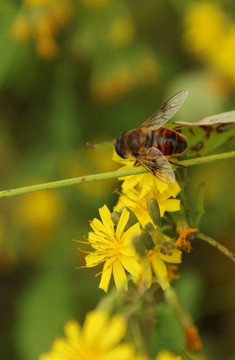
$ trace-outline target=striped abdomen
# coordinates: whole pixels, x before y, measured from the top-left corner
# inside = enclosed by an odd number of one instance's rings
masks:
[[[152,145],[153,147],[157,147],[163,154],[167,156],[168,155],[180,154],[186,149],[187,145],[187,141],[185,137],[176,131],[166,128],[160,128],[154,131],[153,132],[153,138]]]

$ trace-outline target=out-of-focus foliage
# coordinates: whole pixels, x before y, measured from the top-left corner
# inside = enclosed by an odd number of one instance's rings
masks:
[[[90,149],[85,145],[112,139],[119,133],[138,126],[173,94],[182,89],[190,90],[189,97],[174,119],[180,121],[190,121],[235,109],[234,71],[235,7],[232,1],[168,1],[79,0],[0,0],[0,159],[1,189],[5,189],[63,178],[114,170],[116,166],[110,156]],[[47,351],[55,337],[63,333],[63,325],[71,316],[83,321],[86,312],[94,308],[102,292],[97,290],[98,280],[87,270],[78,271],[74,268],[84,262],[84,254],[77,252],[77,244],[71,240],[81,238],[88,230],[88,220],[97,216],[98,208],[107,202],[113,207],[117,198],[112,192],[118,185],[114,180],[60,190],[1,200],[0,217],[0,267],[1,309],[0,348],[1,358],[15,360],[30,360]],[[234,308],[234,270],[228,259],[208,246],[195,241],[190,255],[185,255],[179,270],[181,276],[175,283],[184,304],[192,313],[201,332],[206,357],[216,359],[232,359],[234,352],[235,313]],[[204,196],[204,214],[201,220],[202,229],[233,251],[235,233],[233,224],[235,209],[233,160],[202,166],[189,170],[188,193],[193,208],[196,201],[196,190],[201,183],[205,183]],[[167,318],[175,326],[167,309],[161,307],[158,315]],[[225,151],[234,148],[231,140],[217,150]],[[171,339],[172,351],[176,351],[182,341],[180,334],[177,344]],[[159,326],[157,332],[166,331]]]

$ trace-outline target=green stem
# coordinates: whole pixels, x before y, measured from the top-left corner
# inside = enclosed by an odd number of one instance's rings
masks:
[[[207,235],[200,232],[197,232],[196,236],[200,239],[205,241],[216,248],[224,254],[234,262],[235,262],[235,255],[225,247],[215,240]]]
[[[145,173],[148,171],[144,168],[140,167],[119,171],[108,172],[104,173],[90,175],[67,179],[40,184],[28,186],[7,190],[0,191],[0,198],[10,197],[40,191],[53,189],[85,183],[116,178],[121,177]],[[235,157],[235,150],[230,152],[224,153],[191,159],[183,160],[177,163],[184,166],[190,166],[197,165],[218,160],[228,159],[234,157]]]

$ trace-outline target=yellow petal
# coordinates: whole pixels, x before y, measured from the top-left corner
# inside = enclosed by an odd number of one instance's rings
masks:
[[[107,292],[111,276],[112,272],[112,262],[107,260],[104,265],[100,282],[99,287],[100,288]]]
[[[100,255],[95,252],[93,252],[89,254],[85,257],[86,265],[86,267],[91,267],[96,266],[102,262],[103,262],[106,257],[106,255]]]
[[[119,343],[123,337],[125,333],[126,329],[126,325],[124,320],[122,316],[118,315],[116,315],[111,318],[109,322],[105,333],[102,339],[100,339],[100,346],[103,350],[107,352]]]
[[[125,207],[124,210],[123,210],[116,229],[116,235],[118,239],[121,239],[124,229],[128,221],[130,214],[130,213]]]
[[[156,253],[151,257],[151,261],[153,269],[154,272],[159,279],[167,277],[167,268],[165,263],[158,257],[157,253]]]
[[[161,350],[156,357],[155,360],[181,360],[182,358],[181,356],[175,355],[170,352],[167,350]]]
[[[141,269],[139,264],[137,260],[132,257],[125,256],[121,256],[120,259],[121,262],[124,268],[131,274],[136,277],[138,277]]]
[[[114,233],[114,225],[111,219],[111,214],[107,206],[105,204],[103,207],[99,209],[100,216],[105,228],[105,232],[110,236],[112,236]]]
[[[124,344],[120,344],[120,345],[116,347],[107,354],[107,359],[112,360],[135,360],[134,351],[134,350],[131,344],[125,343]]]
[[[126,274],[124,270],[122,265],[121,265],[120,261],[115,261],[113,265],[113,275],[115,284],[118,290],[121,290],[123,287],[126,291],[128,288],[127,283],[127,279]]]
[[[165,255],[159,252],[158,254],[159,258],[160,258],[164,261],[170,263],[174,263],[176,264],[181,263],[182,259],[181,260],[182,256],[182,252],[180,250],[176,249],[175,249],[173,250],[172,251],[172,255]]]
[[[81,328],[79,323],[74,320],[70,320],[72,321],[67,322],[64,329],[66,337],[67,337],[70,344],[75,345],[76,345],[80,337]]]
[[[95,218],[90,222],[90,225],[95,233],[100,232],[104,233],[105,232],[105,228],[101,221],[99,219]]]
[[[85,320],[82,331],[83,339],[84,342],[91,343],[98,340],[97,338],[99,338],[101,333],[103,333],[107,326],[108,320],[108,315],[104,312],[96,310],[95,310],[88,313]]]

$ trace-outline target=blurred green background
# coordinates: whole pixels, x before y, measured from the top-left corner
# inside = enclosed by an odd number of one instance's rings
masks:
[[[138,126],[174,93],[183,89],[189,90],[190,96],[174,119],[195,121],[203,117],[235,109],[235,5],[234,1],[138,0],[0,0],[0,158],[1,190],[5,189],[88,174],[114,170],[116,166],[108,155],[96,152],[86,146],[87,142],[94,143],[111,139],[121,132]],[[41,352],[48,351],[54,338],[63,335],[63,324],[72,317],[83,321],[86,312],[94,308],[103,293],[98,288],[99,279],[95,278],[96,269],[75,269],[84,264],[84,254],[77,250],[78,244],[71,239],[82,239],[89,230],[89,221],[98,215],[98,208],[106,203],[111,209],[118,197],[112,192],[119,186],[117,181],[105,181],[97,183],[1,200],[0,215],[0,356],[6,360],[35,360]],[[231,261],[209,245],[195,240],[192,253],[184,255],[180,268],[181,276],[175,283],[182,301],[193,316],[202,336],[205,359],[235,359],[234,339],[235,327],[235,287],[234,268]],[[234,251],[234,224],[235,204],[234,181],[234,159],[189,169],[188,200],[193,204],[198,184],[205,182],[205,213],[202,223],[203,231]],[[228,151],[234,149],[234,143],[230,141],[217,151]]]

